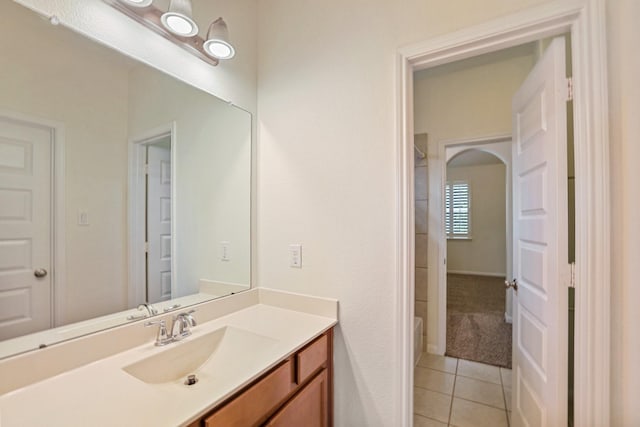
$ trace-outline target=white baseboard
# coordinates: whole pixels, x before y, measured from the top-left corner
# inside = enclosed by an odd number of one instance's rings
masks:
[[[492,277],[506,277],[506,273],[485,272],[471,271],[449,270],[446,272],[449,274],[476,275],[479,276]]]
[[[507,323],[513,324],[511,323],[513,323],[513,319],[511,315],[510,315],[505,312],[505,316],[504,316],[506,324]]]
[[[432,354],[440,355],[444,355],[445,354],[440,354],[438,350],[438,346],[432,344],[428,344],[430,345],[427,345],[427,353]]]

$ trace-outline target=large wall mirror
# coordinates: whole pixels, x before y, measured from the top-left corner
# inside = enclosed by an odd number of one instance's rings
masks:
[[[251,114],[82,36],[61,25],[55,26],[31,11],[11,1],[1,1],[0,8],[3,24],[0,30],[0,262],[0,358],[169,311],[250,288],[251,265]],[[154,309],[140,305],[149,302]]]

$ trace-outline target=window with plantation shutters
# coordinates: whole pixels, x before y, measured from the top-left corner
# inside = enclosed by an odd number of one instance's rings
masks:
[[[445,192],[445,226],[447,238],[453,239],[460,238],[470,238],[471,234],[470,207],[470,192],[469,183],[465,181],[451,181],[446,183]]]

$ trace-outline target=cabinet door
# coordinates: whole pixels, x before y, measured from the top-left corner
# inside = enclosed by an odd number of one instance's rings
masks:
[[[267,427],[289,427],[294,426],[317,427],[326,427],[329,425],[328,420],[328,380],[327,369],[320,372],[313,380],[291,399],[286,403],[284,407],[269,420],[265,425]]]

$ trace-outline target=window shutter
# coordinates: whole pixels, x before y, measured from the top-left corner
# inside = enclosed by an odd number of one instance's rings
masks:
[[[468,182],[462,181],[455,181],[446,183],[445,192],[445,229],[447,237],[452,238],[462,238],[469,237],[471,232],[470,225],[470,191]]]

